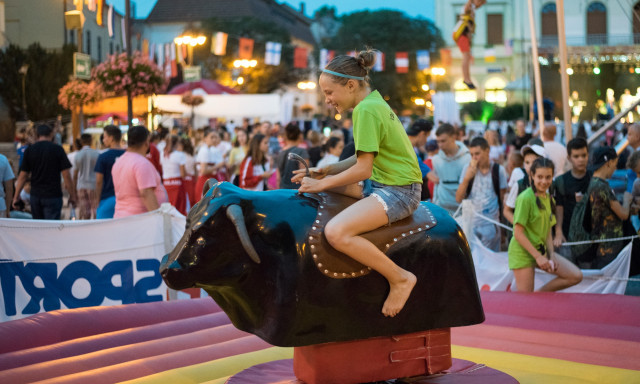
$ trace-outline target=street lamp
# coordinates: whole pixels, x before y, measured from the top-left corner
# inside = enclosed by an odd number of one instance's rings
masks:
[[[23,116],[24,120],[27,120],[26,97],[26,93],[25,88],[26,77],[29,66],[28,64],[24,64],[20,67],[19,72],[22,76],[22,98]]]
[[[297,84],[297,87],[302,90],[312,90],[316,88],[316,83],[312,81],[302,81]]]
[[[233,61],[233,66],[236,68],[246,68],[244,69],[252,68],[257,66],[257,60],[249,60],[245,59],[239,60],[240,59]]]
[[[175,44],[179,46],[182,45],[186,45],[188,48],[189,62],[189,66],[193,66],[193,49],[195,46],[202,45],[206,42],[206,37],[202,35],[195,36],[189,34],[185,34],[174,39]]]

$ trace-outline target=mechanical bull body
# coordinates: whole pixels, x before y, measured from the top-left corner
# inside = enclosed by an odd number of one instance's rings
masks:
[[[271,344],[279,346],[299,346],[403,334],[433,329],[476,324],[484,320],[470,249],[462,231],[454,220],[442,209],[432,204],[423,203],[423,208],[438,223],[429,228],[397,236],[391,247],[387,244],[387,255],[400,266],[414,273],[419,279],[403,310],[394,319],[382,316],[381,309],[389,289],[387,281],[375,271],[364,270],[344,275],[349,278],[333,278],[316,259],[311,233],[318,230],[316,220],[323,207],[316,195],[299,194],[293,190],[258,192],[242,190],[229,183],[215,184],[189,214],[185,234],[172,252],[164,258],[160,272],[168,286],[174,289],[197,287],[205,289],[230,318],[236,328],[255,334]]]

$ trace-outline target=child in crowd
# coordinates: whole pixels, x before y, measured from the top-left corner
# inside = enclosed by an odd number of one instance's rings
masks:
[[[249,150],[247,155],[240,165],[239,186],[244,189],[259,191],[267,190],[266,182],[275,171],[271,165],[268,157],[269,143],[269,138],[263,134],[257,133],[252,138],[249,145]]]
[[[551,229],[556,222],[554,214],[555,206],[554,200],[547,191],[551,185],[553,179],[554,169],[553,161],[543,157],[535,160],[531,166],[530,171],[532,182],[531,186],[518,196],[514,216],[514,235],[509,245],[508,252],[509,268],[513,271],[518,292],[532,292],[534,288],[535,267],[558,276],[541,287],[539,291],[556,291],[578,284],[582,279],[582,274],[579,268],[563,257],[553,252]]]
[[[558,249],[565,241],[574,241],[569,238],[569,231],[572,215],[576,204],[582,199],[588,188],[591,178],[593,172],[587,170],[587,166],[589,157],[587,140],[580,138],[574,138],[567,143],[568,159],[572,166],[572,169],[557,177],[554,182],[555,186],[554,190],[555,194],[556,208],[555,212],[557,223],[555,229],[554,246]]]
[[[165,140],[164,152],[161,158],[163,173],[163,183],[168,195],[170,203],[182,214],[186,216],[186,190],[184,186],[184,179],[186,175],[186,163],[187,159],[186,155],[183,151],[183,145],[180,139],[177,135],[169,135]]]
[[[530,186],[530,167],[535,160],[540,157],[544,157],[546,153],[542,145],[534,144],[528,144],[521,148],[521,153],[523,157],[523,168],[518,168],[514,169],[508,183],[508,195],[504,203],[503,212],[503,216],[509,223],[513,223],[514,212],[518,195],[523,191]]]
[[[338,162],[341,154],[344,147],[344,142],[342,138],[335,136],[331,136],[325,144],[325,156],[318,162],[317,167],[321,168]]]
[[[613,191],[607,180],[610,179],[617,167],[617,153],[613,147],[600,147],[595,150],[590,169],[594,172],[588,188],[591,220],[591,238],[595,240],[619,238],[624,236],[623,222],[629,218],[632,195],[625,191],[622,204],[617,200]],[[601,269],[615,259],[627,242],[621,241],[598,243],[594,258],[589,265],[584,265],[585,268]]]
[[[342,115],[353,108],[353,133],[356,155],[339,163],[322,168],[314,168],[311,177],[304,177],[304,171],[297,174],[293,181],[302,182],[299,191],[313,193],[356,184],[367,179],[371,180],[373,191],[329,220],[324,230],[328,242],[337,250],[368,266],[386,278],[390,286],[390,291],[382,307],[382,314],[391,317],[396,316],[405,305],[417,280],[414,274],[397,265],[374,245],[359,235],[410,216],[419,207],[422,179],[415,152],[402,124],[379,92],[371,89],[369,74],[376,60],[376,52],[371,49],[358,53],[357,57],[338,56],[329,63],[320,76],[319,83],[327,104],[337,109]]]

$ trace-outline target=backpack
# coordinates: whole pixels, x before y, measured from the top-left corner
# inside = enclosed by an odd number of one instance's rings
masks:
[[[590,202],[591,182],[584,197],[577,203],[572,214],[568,237],[570,241],[575,242],[592,240],[591,235],[591,209]],[[592,246],[591,242],[586,244],[572,245],[571,248],[572,254],[577,255],[581,255],[588,251]]]
[[[492,182],[495,194],[498,198],[500,215],[502,216],[502,201],[500,193],[500,173],[499,175],[500,165],[497,163],[493,163],[491,171],[492,175]],[[471,192],[475,178],[475,174],[474,176],[469,182],[467,187],[466,196],[469,196]]]

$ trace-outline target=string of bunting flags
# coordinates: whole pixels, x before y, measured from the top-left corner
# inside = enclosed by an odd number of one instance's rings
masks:
[[[177,75],[177,63],[183,63],[187,57],[187,46],[177,46],[174,42],[162,44],[151,44],[147,41],[143,41],[143,54],[149,55],[150,59],[156,61],[158,65],[164,68],[167,76],[173,77]],[[418,50],[414,52],[402,51],[393,53],[395,72],[400,73],[409,73],[409,67],[410,55],[415,55],[418,71],[428,70],[431,66],[430,50]],[[265,47],[264,65],[277,66],[281,65],[283,44],[279,42],[267,41]],[[229,34],[222,32],[214,32],[211,38],[210,52],[217,56],[223,56],[227,54],[227,49]],[[252,60],[255,46],[255,40],[247,37],[237,37],[238,43],[238,59]],[[294,47],[293,58],[293,68],[305,69],[309,67],[309,50],[304,47]],[[336,50],[321,49],[319,53],[319,68],[324,68],[336,55]],[[378,72],[386,71],[386,57],[384,52],[376,51],[377,56],[373,71]],[[449,49],[440,49],[440,60],[443,67],[451,64],[451,53]],[[349,50],[346,54],[355,57],[358,52]]]

